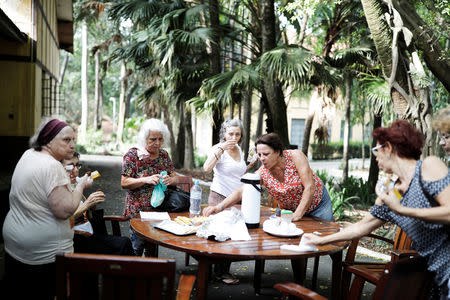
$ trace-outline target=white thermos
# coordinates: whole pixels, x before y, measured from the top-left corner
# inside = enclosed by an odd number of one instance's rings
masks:
[[[241,180],[244,184],[244,188],[242,196],[242,201],[241,208],[247,228],[258,228],[260,221],[260,205],[261,195],[260,178],[259,174],[251,173],[245,173],[241,178]]]

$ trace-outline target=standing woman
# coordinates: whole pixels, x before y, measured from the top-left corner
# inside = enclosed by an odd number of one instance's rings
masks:
[[[124,155],[122,169],[121,185],[123,189],[127,189],[127,193],[124,214],[131,219],[141,211],[152,210],[151,202],[151,198],[154,187],[159,183],[161,177],[165,185],[176,185],[178,182],[178,177],[174,171],[174,166],[167,152],[161,148],[166,140],[169,138],[169,132],[166,125],[162,121],[153,118],[145,121],[142,125],[138,134],[137,141],[137,146],[132,148]],[[135,235],[134,231],[130,229],[130,236],[136,256],[142,256],[144,248],[144,241]],[[163,171],[167,171],[167,175],[163,177],[159,174]]]
[[[245,162],[243,153],[240,147],[243,135],[243,126],[240,120],[234,119],[230,119],[222,123],[219,135],[220,137],[220,142],[212,147],[204,164],[203,168],[206,173],[214,172],[213,180],[210,188],[210,192],[208,200],[208,205],[216,205],[220,203],[236,189],[242,185],[240,179],[248,169],[252,167],[254,162],[247,167]],[[228,284],[236,284],[240,281],[229,273],[231,262],[227,262],[222,264],[215,264],[214,269],[216,279]]]
[[[213,180],[210,188],[210,192],[208,200],[208,205],[217,205],[224,199],[231,194],[233,190],[241,186],[240,178],[244,175],[246,171],[252,167],[254,163],[253,163],[247,167],[244,159],[244,155],[240,146],[243,136],[243,126],[240,120],[234,119],[226,120],[221,126],[219,135],[220,137],[220,142],[212,147],[204,164],[203,168],[206,173],[214,172]]]
[[[262,184],[267,188],[269,195],[277,201],[280,208],[294,211],[293,217],[293,221],[299,220],[306,215],[318,217],[334,222],[331,200],[323,183],[319,177],[312,171],[305,155],[299,150],[284,150],[279,136],[275,133],[269,133],[259,137],[255,143],[259,161],[263,164],[257,171],[261,177]],[[207,216],[211,214],[220,212],[225,208],[242,200],[243,187],[241,186],[219,204],[205,208],[203,214]]]
[[[11,292],[4,292],[20,299],[53,299],[55,292],[55,255],[59,252],[73,252],[73,224],[69,219],[77,209],[83,194],[83,190],[92,184],[92,179],[86,175],[78,183],[73,193],[68,188],[70,181],[60,161],[64,159],[69,159],[73,156],[75,149],[74,139],[75,135],[74,130],[64,122],[57,119],[53,119],[42,123],[36,133],[30,140],[31,149],[25,151],[16,166],[11,181],[11,189],[9,197],[10,209],[6,217],[3,228],[6,255],[5,264],[5,276],[6,286]]]

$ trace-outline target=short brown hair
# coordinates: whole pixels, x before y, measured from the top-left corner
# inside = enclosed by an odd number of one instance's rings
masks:
[[[384,144],[388,141],[392,146],[394,151],[399,157],[408,158],[412,158],[418,160],[422,153],[422,149],[424,145],[424,136],[421,132],[408,122],[404,120],[395,120],[390,127],[379,127],[374,130],[372,136],[377,140],[379,144]]]
[[[257,139],[255,143],[255,147],[259,144],[264,144],[272,148],[275,152],[279,151],[279,155],[282,156],[283,154],[284,147],[278,134],[274,133],[269,133],[261,136]]]

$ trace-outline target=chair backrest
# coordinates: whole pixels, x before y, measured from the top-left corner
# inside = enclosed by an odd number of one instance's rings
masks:
[[[427,264],[425,259],[421,257],[410,258],[402,259],[394,263],[395,262],[388,263],[382,276],[376,286],[372,299],[377,300],[405,300],[413,299],[417,300],[421,299],[425,299],[429,296],[427,294],[430,289],[433,279],[433,274],[427,270]]]
[[[56,256],[57,290],[57,299],[107,299],[111,300],[118,299],[174,299],[174,283],[176,271],[176,264],[174,259],[151,258],[128,256],[102,255],[68,253],[64,254],[59,254]]]
[[[189,193],[190,193],[190,190],[193,185],[193,183],[192,176],[178,176],[178,182],[177,187]]]
[[[403,230],[399,227],[397,229],[396,236],[394,242],[393,249],[396,250],[406,250],[410,249],[412,242],[412,241]]]

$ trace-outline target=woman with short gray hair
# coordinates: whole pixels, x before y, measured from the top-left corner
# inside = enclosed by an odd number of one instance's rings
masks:
[[[131,218],[138,214],[142,210],[149,210],[153,208],[151,205],[151,198],[154,187],[159,183],[162,178],[165,185],[176,185],[178,182],[178,176],[176,175],[174,165],[169,156],[168,152],[161,148],[166,140],[170,137],[167,127],[162,121],[153,118],[145,121],[142,125],[138,134],[136,147],[132,147],[123,157],[121,184],[122,188],[127,190],[126,202],[125,206],[124,215]],[[130,228],[130,236],[136,256],[142,256],[144,248],[144,241],[135,235]],[[159,174],[163,171],[167,171],[168,175],[164,176]]]

